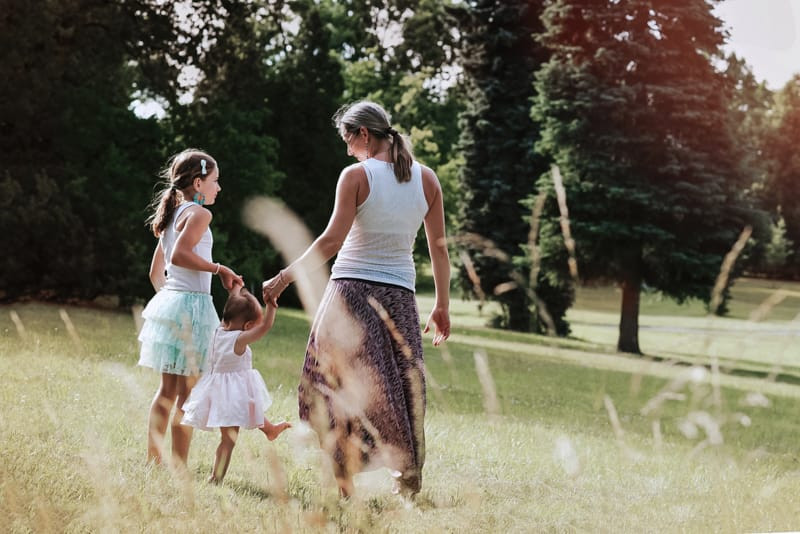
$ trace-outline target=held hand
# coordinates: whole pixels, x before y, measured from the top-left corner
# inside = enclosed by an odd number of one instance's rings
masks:
[[[450,334],[450,325],[449,312],[447,308],[437,308],[439,307],[433,309],[422,332],[427,333],[429,330],[432,322],[435,328],[435,333],[433,339],[433,345],[437,346],[447,339]]]
[[[239,295],[244,287],[244,283],[239,283],[239,280],[235,279],[233,284],[231,288],[227,290],[229,295]]]
[[[276,276],[262,283],[262,296],[264,302],[277,308],[278,307],[277,300],[279,297],[289,284],[282,272],[279,272]]]
[[[223,287],[230,292],[240,288],[244,285],[243,278],[235,273],[233,270],[224,265],[220,265],[219,274]]]

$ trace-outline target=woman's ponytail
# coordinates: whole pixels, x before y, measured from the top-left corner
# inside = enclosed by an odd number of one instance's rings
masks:
[[[393,129],[390,129],[390,135],[392,139],[392,143],[390,152],[392,161],[394,165],[394,172],[397,179],[401,183],[411,181],[411,168],[413,161],[413,157],[404,136]]]
[[[370,101],[360,101],[340,107],[333,117],[333,122],[342,135],[352,135],[361,127],[365,127],[374,138],[381,139],[390,139],[391,143],[390,153],[396,178],[401,183],[410,181],[413,158],[408,141],[391,126],[391,118],[382,106]]]

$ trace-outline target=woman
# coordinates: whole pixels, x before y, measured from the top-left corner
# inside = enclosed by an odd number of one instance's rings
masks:
[[[265,301],[275,301],[289,283],[337,255],[332,274],[311,329],[299,390],[300,417],[316,430],[322,447],[330,456],[342,496],[352,495],[354,473],[387,466],[396,478],[396,490],[412,496],[420,490],[425,451],[424,429],[425,395],[422,343],[414,291],[415,275],[412,248],[419,226],[424,222],[436,290],[435,304],[423,332],[434,326],[434,346],[448,338],[450,332],[449,305],[450,266],[446,241],[442,189],[434,172],[414,161],[405,140],[391,125],[387,112],[374,102],[363,101],[341,108],[333,118],[349,154],[360,162],[343,169],[337,184],[334,210],[327,228],[299,258],[262,286]]]

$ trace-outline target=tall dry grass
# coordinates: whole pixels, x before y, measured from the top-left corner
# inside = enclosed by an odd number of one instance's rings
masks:
[[[446,347],[427,350],[425,370],[430,393],[426,429],[427,457],[423,490],[413,501],[391,494],[392,475],[384,470],[357,476],[355,496],[341,501],[329,466],[311,429],[298,422],[276,442],[268,443],[259,432],[242,432],[224,485],[205,484],[217,442],[216,433],[195,433],[188,476],[144,462],[146,415],[157,376],[136,366],[136,315],[40,305],[7,306],[0,317],[0,484],[0,513],[9,532],[64,532],[107,531],[419,532],[664,531],[719,532],[794,530],[800,522],[796,496],[800,488],[796,441],[800,388],[792,384],[725,374],[724,368],[633,359],[570,341],[563,346],[540,337],[465,326],[479,313],[467,303],[454,303],[454,335]],[[273,332],[254,348],[256,365],[262,370],[275,400],[270,416],[296,418],[296,382],[310,315],[281,309]]]

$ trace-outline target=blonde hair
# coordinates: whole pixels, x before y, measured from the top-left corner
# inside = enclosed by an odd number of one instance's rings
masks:
[[[151,228],[155,237],[160,237],[166,229],[178,206],[184,200],[182,192],[192,185],[195,178],[205,179],[216,167],[216,161],[205,152],[197,149],[186,149],[172,156],[160,174],[164,186],[156,194],[151,204],[153,212],[146,222]]]
[[[366,128],[371,135],[379,139],[389,138],[391,142],[390,153],[395,175],[399,182],[408,182],[411,178],[411,167],[413,158],[409,144],[404,137],[391,126],[391,117],[382,106],[374,102],[364,100],[342,106],[333,116],[333,121],[342,136],[350,136],[356,134],[361,127]]]

